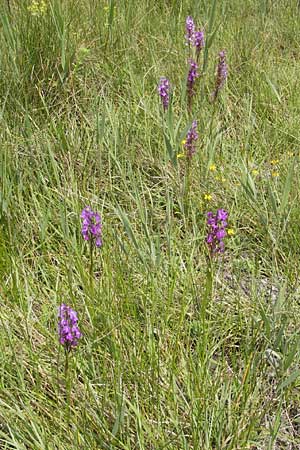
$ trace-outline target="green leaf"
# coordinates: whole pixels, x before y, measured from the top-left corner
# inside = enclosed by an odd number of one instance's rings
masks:
[[[285,183],[283,193],[281,199],[279,211],[280,216],[282,216],[283,215],[287,205],[292,184],[293,175],[294,173],[293,169],[295,162],[294,160],[290,165],[288,171],[288,172]]]
[[[291,373],[291,375],[278,386],[277,390],[281,390],[287,387],[295,381],[300,375],[300,369],[298,369]]]
[[[165,134],[164,133],[164,137],[167,150],[169,156],[169,160],[173,163],[174,166],[177,166],[177,162],[176,151],[174,150],[172,145],[167,135]]]
[[[115,210],[116,214],[118,215],[122,222],[124,226],[126,232],[129,238],[133,244],[135,248],[139,258],[142,263],[145,263],[145,258],[141,250],[137,240],[134,234],[132,226],[126,214],[121,208],[117,207]]]

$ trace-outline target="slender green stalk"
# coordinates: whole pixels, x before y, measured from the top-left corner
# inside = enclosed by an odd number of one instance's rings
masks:
[[[191,173],[191,159],[190,157],[186,157],[185,168],[184,180],[183,193],[183,204],[184,208],[185,220],[189,219],[188,218],[189,213],[190,195],[190,187],[191,179],[190,181]]]
[[[65,385],[65,389],[66,409],[66,416],[68,426],[70,424],[71,416],[71,375],[69,365],[69,354],[70,354],[69,350],[65,347],[65,365],[64,369]]]
[[[94,280],[94,240],[92,239],[90,239],[90,257],[89,272],[90,284],[92,287]]]

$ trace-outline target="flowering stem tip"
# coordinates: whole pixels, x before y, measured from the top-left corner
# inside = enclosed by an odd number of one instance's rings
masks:
[[[208,232],[207,236],[206,241],[208,245],[211,255],[224,252],[224,244],[223,240],[227,234],[226,231],[228,215],[228,212],[223,209],[218,209],[215,215],[211,212],[207,212],[207,220]]]
[[[195,28],[195,24],[193,19],[190,15],[186,19],[186,33],[185,37],[186,39],[186,43],[189,47],[189,48],[193,47],[196,49],[196,53],[197,59],[198,61],[200,54],[201,50],[205,47],[205,42],[204,31],[200,30],[196,31]]]
[[[219,92],[224,85],[227,78],[228,73],[228,69],[226,61],[226,54],[225,50],[223,50],[219,52],[219,60],[217,70],[216,82],[215,89],[212,95],[212,100],[216,99]]]
[[[59,341],[65,348],[69,352],[70,350],[78,345],[78,341],[82,335],[78,327],[78,319],[77,314],[71,307],[64,304],[61,304],[59,308],[58,321],[58,327]]]
[[[205,46],[205,41],[204,32],[199,30],[200,31],[196,31],[194,35],[194,45],[196,48],[196,52],[197,58],[198,60],[201,51]]]
[[[186,40],[188,45],[192,44],[193,46],[194,42],[195,26],[193,18],[190,16],[189,15],[186,19],[186,36],[185,34]]]
[[[188,159],[191,159],[195,152],[196,151],[195,144],[198,138],[197,127],[197,122],[198,121],[194,120],[191,127],[188,132],[185,139],[184,148],[185,148],[187,153],[186,155]]]
[[[102,232],[102,228],[101,217],[97,212],[93,212],[91,208],[88,206],[83,209],[81,215],[82,223],[82,227],[81,232],[84,240],[88,241],[92,241],[96,247],[100,247],[102,244],[102,238],[101,240]]]
[[[167,110],[169,103],[169,99],[170,83],[168,79],[164,77],[160,77],[160,82],[158,86],[158,92],[161,98],[164,110],[165,111]]]
[[[188,104],[188,108],[189,112],[191,112],[192,104],[192,99],[195,93],[195,83],[197,78],[199,77],[199,73],[197,72],[198,68],[198,66],[196,62],[192,59],[190,59],[189,62],[189,70],[187,78],[187,90]]]

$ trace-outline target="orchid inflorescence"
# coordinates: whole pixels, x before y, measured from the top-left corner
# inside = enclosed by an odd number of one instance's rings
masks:
[[[170,83],[168,79],[164,77],[160,77],[160,82],[158,86],[158,92],[161,98],[164,110],[165,111],[167,110],[169,103],[169,99]]]
[[[197,127],[197,122],[198,121],[194,120],[190,129],[188,130],[184,145],[185,148],[187,153],[186,154],[187,157],[190,158],[194,155],[195,151],[196,151],[195,144],[198,138]]]
[[[201,50],[204,48],[205,44],[204,31],[201,30],[195,31],[195,26],[193,18],[189,15],[186,20],[186,34],[185,36],[187,45],[197,48],[196,49],[197,58],[199,55]]]
[[[226,60],[226,54],[225,50],[223,50],[219,52],[219,60],[217,68],[216,82],[215,89],[212,95],[212,100],[215,100],[217,97],[219,92],[224,85],[227,78],[228,70]]]
[[[91,207],[87,206],[83,210],[81,214],[81,218],[83,219],[82,224],[82,228],[81,230],[84,240],[94,242],[96,247],[100,247],[102,244],[102,238],[101,240],[102,232],[102,226],[101,219],[100,215],[96,212],[92,211]]]
[[[65,348],[69,352],[70,350],[78,345],[78,341],[82,335],[78,327],[78,319],[77,314],[71,307],[64,304],[61,304],[59,308],[58,321],[58,325],[59,341]]]
[[[207,215],[207,220],[208,232],[207,236],[206,241],[208,245],[211,255],[215,255],[216,253],[220,253],[224,252],[225,245],[223,240],[227,234],[226,229],[228,225],[227,221],[228,217],[228,212],[223,209],[218,209],[216,213],[208,212]]]

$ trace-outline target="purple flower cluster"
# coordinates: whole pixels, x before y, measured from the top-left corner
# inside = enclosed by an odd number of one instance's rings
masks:
[[[189,65],[190,65],[188,74],[187,83],[189,91],[192,91],[196,80],[199,76],[199,73],[197,72],[198,68],[198,66],[196,62],[192,59],[189,60]]]
[[[95,242],[96,247],[100,247],[102,244],[101,236],[102,234],[102,227],[101,218],[99,214],[95,212],[93,212],[91,208],[88,206],[83,209],[80,217],[83,219],[81,232],[82,232],[83,239],[87,241],[91,240]]]
[[[211,212],[207,212],[207,224],[209,228],[207,237],[206,241],[209,247],[211,254],[222,253],[224,250],[224,244],[223,240],[227,234],[226,231],[228,215],[228,212],[223,209],[218,209],[215,215]]]
[[[219,52],[219,60],[217,69],[217,73],[215,90],[213,93],[213,100],[217,97],[218,93],[223,86],[227,78],[228,68],[227,69],[226,57],[226,53],[224,50]]]
[[[196,31],[194,37],[194,45],[196,48],[196,52],[198,58],[199,55],[201,50],[204,48],[205,44],[204,32],[202,31]]]
[[[195,142],[196,142],[198,138],[197,127],[197,121],[193,121],[192,126],[189,130],[187,134],[184,146],[187,152],[187,157],[190,158],[193,156],[196,150],[195,147]]]
[[[164,110],[165,111],[167,110],[169,103],[169,97],[170,83],[168,79],[164,77],[160,77],[160,82],[158,86],[158,92],[161,98]]]
[[[191,106],[191,99],[195,92],[194,91],[194,87],[196,79],[199,77],[199,73],[197,72],[198,68],[198,66],[196,62],[192,59],[189,60],[189,66],[190,64],[187,80],[187,91],[189,102],[189,106]]]
[[[73,348],[77,346],[79,339],[82,335],[78,327],[78,320],[77,313],[70,307],[62,303],[59,308],[58,320],[58,324],[59,342],[64,345],[67,351],[69,351]]]
[[[185,37],[187,42],[187,45],[192,45],[190,46],[196,47],[196,53],[198,57],[200,53],[200,52],[204,47],[205,45],[204,32],[199,30],[200,31],[195,31],[195,25],[192,17],[190,16],[189,15],[186,19],[186,33]]]
[[[195,26],[193,19],[190,15],[186,19],[186,36],[187,43],[188,45],[192,44],[192,45],[194,44],[194,40]]]

